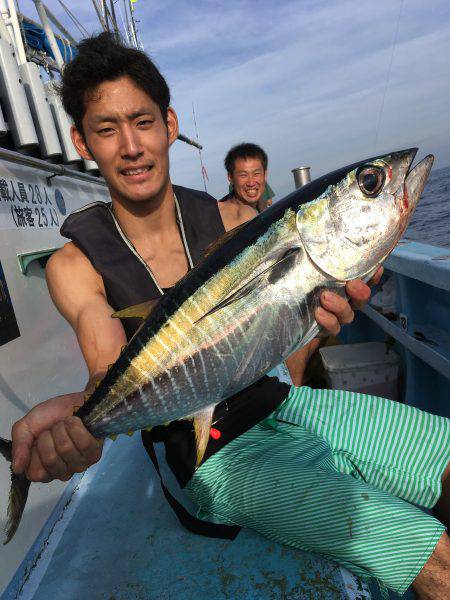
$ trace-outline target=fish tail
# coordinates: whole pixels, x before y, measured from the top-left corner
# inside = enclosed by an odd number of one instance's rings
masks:
[[[27,500],[30,482],[24,474],[14,474],[11,468],[11,485],[7,513],[7,518],[4,530],[5,534],[5,539],[3,544],[7,544],[13,537],[19,525],[25,506]],[[11,441],[0,438],[0,453],[8,462],[12,463],[12,443]]]

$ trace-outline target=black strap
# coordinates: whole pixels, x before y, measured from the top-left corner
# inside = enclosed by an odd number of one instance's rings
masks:
[[[186,529],[195,534],[202,535],[208,537],[234,540],[238,534],[241,528],[235,525],[218,524],[202,520],[190,514],[176,499],[169,491],[165,485],[162,479],[153,443],[147,443],[146,448],[160,479],[162,490],[167,500],[177,516],[180,522]]]

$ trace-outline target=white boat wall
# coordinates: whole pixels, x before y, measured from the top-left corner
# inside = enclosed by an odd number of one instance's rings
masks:
[[[47,257],[67,241],[59,234],[59,228],[66,214],[92,201],[109,201],[109,194],[103,181],[81,173],[68,171],[66,176],[54,176],[48,169],[57,167],[44,163],[9,152],[11,159],[32,162],[34,166],[11,162],[7,157],[8,151],[0,152],[0,213],[0,436],[10,438],[12,424],[40,401],[61,393],[82,389],[87,379],[86,369],[75,337],[71,329],[52,304],[45,281],[44,264]],[[57,482],[48,485],[33,485],[21,528],[10,544],[0,547],[0,591],[6,585],[41,529],[62,492],[65,484]],[[5,461],[0,461],[0,529],[4,526],[10,477],[9,468]]]

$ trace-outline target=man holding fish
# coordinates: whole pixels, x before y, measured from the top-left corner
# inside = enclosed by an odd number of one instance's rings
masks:
[[[128,378],[145,368],[142,352],[147,351],[147,361],[157,361],[156,353],[138,345],[148,323],[132,338],[144,314],[173,310],[173,317],[163,325],[173,332],[170,338],[161,329],[152,342],[166,352],[169,346],[182,348],[201,333],[195,355],[169,369],[168,363],[151,366],[156,374],[147,385],[155,387],[155,407],[161,399],[161,414],[168,414],[167,397],[177,395],[178,376],[186,382],[179,399],[187,411],[168,426],[142,433],[147,449],[157,440],[165,441],[168,462],[183,487],[200,508],[226,524],[248,526],[277,541],[323,554],[363,577],[375,577],[401,594],[412,583],[420,598],[450,598],[450,542],[443,524],[413,505],[434,506],[442,521],[449,518],[450,421],[387,400],[346,392],[286,386],[270,377],[252,378],[244,391],[237,384],[215,408],[195,404],[200,390],[222,385],[220,357],[236,361],[241,348],[226,336],[227,314],[255,293],[252,279],[230,297],[221,298],[202,317],[179,315],[211,299],[221,281],[210,279],[202,286],[189,275],[175,288],[182,295],[190,284],[194,290],[185,303],[170,304],[176,293],[169,291],[190,271],[199,279],[217,264],[221,252],[213,252],[197,270],[189,271],[201,261],[207,247],[225,231],[216,202],[205,194],[172,185],[169,176],[169,149],[179,132],[166,81],[144,53],[121,46],[105,34],[82,43],[77,57],[64,71],[62,95],[66,109],[74,120],[73,141],[81,157],[96,160],[110,190],[112,206],[94,204],[69,216],[61,232],[72,240],[52,257],[47,266],[47,281],[54,303],[74,329],[90,373],[89,392],[102,380],[85,404],[84,391],[53,398],[35,407],[13,427],[13,472],[32,481],[67,480],[101,458],[100,438],[129,422],[128,407],[118,401],[124,381],[118,374],[126,357]],[[267,271],[255,272],[255,278],[274,286],[282,281],[285,295],[289,292],[288,271],[296,261],[319,265],[314,274],[334,273],[334,280],[347,281],[355,273],[345,261],[358,253],[373,229],[378,238],[377,223],[368,221],[341,246],[322,229],[331,225],[319,193],[315,202],[287,210],[283,222],[301,232],[304,248],[289,248]],[[419,196],[409,168],[415,153],[409,150],[378,158],[325,180],[334,189],[332,202],[339,207],[341,192],[366,201],[403,182],[402,219],[410,214],[405,197]],[[307,303],[298,309],[309,323],[292,375],[298,374],[317,344],[317,325],[334,335],[354,317],[348,300],[330,291],[321,291],[319,305],[310,316]],[[272,242],[271,215],[283,209],[283,200],[251,222],[263,230],[257,241],[265,257]],[[254,230],[246,225],[223,245],[223,261],[228,255],[251,262],[253,256],[247,249],[236,251],[237,244]],[[250,363],[239,362],[228,380],[265,370],[263,346]],[[371,290],[360,279],[346,283],[345,292],[358,305],[367,301]],[[95,400],[107,393],[119,413],[106,413]],[[214,312],[220,308],[223,328],[212,331]],[[229,351],[209,354],[209,338]],[[140,387],[129,400],[149,404]],[[241,339],[245,354],[256,335]],[[128,340],[134,359],[120,351]],[[223,265],[220,271],[232,277],[231,266]],[[159,306],[149,305],[147,300],[160,298]],[[189,320],[192,336],[183,333]],[[9,455],[3,440],[0,449],[5,456]],[[237,224],[226,218],[227,230]],[[278,337],[291,335],[292,326]],[[317,244],[325,239],[327,252]],[[430,160],[421,170],[425,173],[431,166]],[[193,415],[194,422],[179,419]],[[120,318],[110,318],[115,310]]]

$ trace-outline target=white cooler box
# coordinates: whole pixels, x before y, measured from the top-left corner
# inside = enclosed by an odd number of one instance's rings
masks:
[[[379,342],[368,342],[370,343],[349,344],[320,348],[320,352],[329,383],[330,388],[366,393],[396,400],[398,399],[398,374],[400,358],[392,349],[387,352],[386,344]]]

